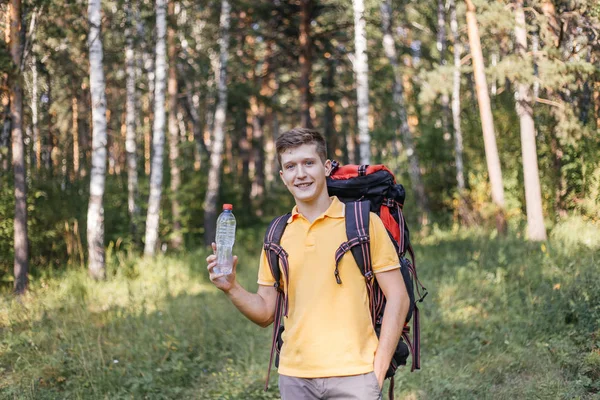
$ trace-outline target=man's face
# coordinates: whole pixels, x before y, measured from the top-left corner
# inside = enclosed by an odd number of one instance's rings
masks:
[[[328,196],[326,185],[326,177],[330,173],[331,167],[331,161],[327,160],[323,163],[318,154],[316,148],[316,144],[305,144],[298,147],[285,150],[280,155],[282,168],[280,175],[284,183],[293,196],[297,203],[310,203],[318,199],[324,195]]]

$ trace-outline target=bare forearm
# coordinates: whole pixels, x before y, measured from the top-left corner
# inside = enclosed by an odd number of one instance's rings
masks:
[[[384,377],[387,371],[401,335],[404,324],[407,314],[409,305],[407,301],[401,301],[401,299],[396,299],[390,298],[387,302],[383,317],[378,347],[376,353],[374,363],[374,368],[378,377]]]
[[[270,325],[272,323],[274,310],[271,310],[264,298],[257,293],[251,293],[244,289],[240,284],[236,282],[232,289],[226,292],[226,294],[239,311],[251,321],[263,327]]]

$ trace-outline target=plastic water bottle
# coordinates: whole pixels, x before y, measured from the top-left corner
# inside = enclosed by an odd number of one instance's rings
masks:
[[[223,211],[219,216],[217,220],[216,232],[217,264],[214,269],[214,273],[226,275],[232,273],[233,261],[233,255],[232,251],[235,240],[236,221],[232,211],[233,206],[230,204],[223,204]]]

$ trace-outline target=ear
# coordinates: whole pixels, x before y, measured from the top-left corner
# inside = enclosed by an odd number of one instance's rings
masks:
[[[326,171],[326,176],[330,176],[332,169],[332,164],[331,160],[327,159],[324,164]]]
[[[283,171],[281,170],[279,170],[279,175],[284,185],[287,187],[287,185],[283,177]]]

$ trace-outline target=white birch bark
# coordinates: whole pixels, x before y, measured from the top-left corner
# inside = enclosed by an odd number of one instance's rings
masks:
[[[104,224],[103,198],[105,187],[105,183],[107,152],[106,111],[105,81],[103,69],[103,51],[101,37],[101,0],[89,0],[88,7],[88,14],[90,29],[88,39],[90,66],[90,86],[92,106],[92,164],[90,182],[90,195],[87,218],[87,233],[89,260],[88,264],[89,274],[96,279],[103,279],[105,275]]]
[[[472,55],[473,71],[475,82],[483,133],[486,159],[491,188],[492,201],[496,205],[497,209],[496,217],[498,230],[503,233],[506,231],[506,223],[504,215],[504,211],[505,205],[501,166],[495,136],[493,118],[485,72],[483,57],[476,15],[476,10],[472,0],[465,0],[467,7],[467,11],[466,15],[470,50]]]
[[[130,229],[135,238],[137,230],[136,224],[138,212],[138,207],[136,203],[138,187],[137,160],[136,127],[136,105],[137,101],[136,86],[136,71],[134,47],[133,20],[133,13],[131,0],[125,0],[126,23],[125,38],[126,46],[125,50],[126,72],[126,136],[125,145],[127,165],[128,187],[128,209],[130,220]]]
[[[364,0],[353,0],[354,16],[355,50],[354,68],[355,74],[357,93],[357,118],[360,158],[360,164],[370,164],[370,138],[368,122],[369,104],[368,63],[367,48],[366,27],[366,23],[364,15]]]
[[[165,97],[166,75],[167,66],[166,61],[166,0],[156,0],[156,26],[157,32],[156,49],[154,97],[154,116],[152,146],[152,155],[150,179],[150,192],[146,225],[144,254],[147,256],[154,256],[158,242],[159,221],[162,190],[163,168],[163,160],[165,136]]]
[[[527,231],[529,240],[536,241],[545,241],[547,237],[544,222],[541,191],[539,178],[534,121],[533,117],[532,98],[531,88],[529,84],[522,82],[517,82],[516,109],[520,122],[520,126],[526,202],[527,222]],[[527,33],[525,17],[523,9],[523,0],[515,0],[515,33],[517,53],[521,58],[527,58]]]
[[[421,176],[419,160],[416,151],[412,134],[409,127],[405,104],[401,73],[394,41],[392,33],[392,12],[390,0],[384,0],[381,4],[383,43],[384,51],[394,71],[393,99],[397,116],[400,123],[399,129],[402,136],[403,147],[405,148],[409,164],[409,175],[411,179],[412,190],[416,195],[416,200],[419,207],[424,213],[428,213],[428,202]]]
[[[176,63],[177,54],[176,47],[175,29],[169,26],[167,35],[169,60],[168,83],[168,120],[169,142],[170,180],[172,216],[173,220],[171,243],[174,249],[180,249],[183,243],[183,236],[181,228],[181,208],[178,198],[181,181],[181,176],[179,166],[179,130],[177,118],[178,94]],[[172,18],[175,14],[175,6],[173,0],[170,0],[168,7],[168,15]]]
[[[450,25],[453,38],[453,53],[454,63],[453,80],[452,103],[452,110],[454,133],[455,163],[456,165],[456,177],[459,196],[463,194],[465,187],[464,169],[463,160],[463,142],[460,111],[461,111],[460,87],[461,83],[461,54],[462,48],[459,35],[457,18],[456,13],[455,0],[449,0],[450,16]]]
[[[222,4],[220,20],[220,32],[218,40],[220,49],[220,63],[219,68],[216,72],[218,81],[218,102],[214,118],[214,139],[211,146],[210,163],[207,191],[203,207],[205,212],[204,221],[205,234],[204,235],[204,240],[206,244],[210,244],[214,240],[215,234],[216,210],[216,204],[220,183],[221,169],[223,148],[225,132],[225,125],[227,105],[227,63],[229,55],[228,51],[229,41],[229,32],[231,7],[228,0],[222,0]]]

